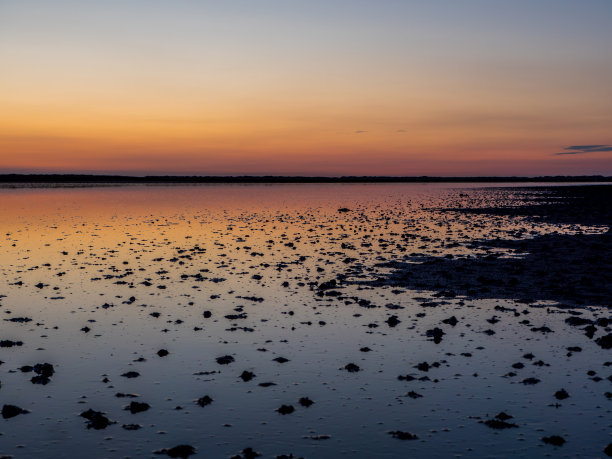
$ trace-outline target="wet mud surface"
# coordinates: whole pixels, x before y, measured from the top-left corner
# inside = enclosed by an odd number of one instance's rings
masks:
[[[0,189],[2,232],[0,246],[0,457],[74,457],[79,450],[91,457],[390,457],[604,457],[612,452],[612,375],[611,186],[567,186],[435,184],[293,184],[269,185],[132,186],[79,189]]]

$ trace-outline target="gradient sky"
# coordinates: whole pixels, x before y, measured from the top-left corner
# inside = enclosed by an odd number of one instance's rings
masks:
[[[612,0],[450,0],[446,1],[354,0],[198,0],[0,0],[0,172],[82,172],[142,174],[405,175],[485,175],[612,174]]]

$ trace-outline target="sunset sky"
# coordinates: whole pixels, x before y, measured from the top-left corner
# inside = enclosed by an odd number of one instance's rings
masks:
[[[0,0],[0,172],[83,172],[87,173],[223,175],[491,175],[612,174],[612,0],[467,0],[463,1],[357,0],[198,0]]]

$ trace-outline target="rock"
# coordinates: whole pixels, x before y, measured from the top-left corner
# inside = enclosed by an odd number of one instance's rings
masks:
[[[140,374],[138,372],[134,371],[131,371],[121,374],[121,376],[130,379],[135,378],[140,376]]]
[[[608,456],[612,457],[612,443],[609,443],[605,449],[604,448],[604,453]]]
[[[262,456],[262,454],[258,452],[253,450],[253,449],[249,447],[244,449],[241,452],[242,456],[234,456],[235,458],[244,459],[254,459],[258,457]]]
[[[197,400],[196,402],[199,406],[204,407],[211,404],[213,401],[213,400],[210,396],[206,395]]]
[[[98,430],[104,429],[110,425],[115,423],[106,417],[103,412],[96,411],[89,409],[86,411],[81,413],[80,416],[88,420],[87,425],[88,430],[92,428]]]
[[[494,417],[502,421],[506,421],[513,418],[513,416],[509,415],[508,414],[504,412],[500,412]]]
[[[281,407],[276,410],[276,411],[282,415],[285,415],[293,413],[295,410],[295,408],[291,405],[284,405],[284,403]]]
[[[355,372],[359,372],[361,370],[360,367],[353,363],[348,363],[350,364],[345,365],[344,369],[349,372],[351,373]]]
[[[231,363],[234,362],[234,358],[232,356],[226,355],[227,356],[218,357],[216,360],[218,364],[222,365],[226,365]]]
[[[27,317],[13,317],[15,318],[5,319],[3,320],[16,323],[26,323],[32,321],[32,319]]]
[[[553,395],[559,400],[563,400],[568,398],[569,396],[569,394],[563,389],[562,389],[558,391]]]
[[[253,379],[256,375],[254,373],[245,370],[242,373],[239,377],[245,382],[247,382]]]
[[[438,327],[434,327],[436,328],[428,330],[426,332],[426,336],[429,337],[433,338],[433,342],[437,344],[441,342],[443,334],[444,335],[445,334],[443,330]]]
[[[22,341],[2,340],[0,342],[0,347],[3,348],[9,348],[15,346],[22,346],[23,344],[23,342]]]
[[[396,315],[392,315],[385,321],[388,325],[390,327],[394,327],[398,325],[401,322]]]
[[[323,282],[316,288],[321,291],[325,290],[329,290],[333,289],[337,287],[337,282],[335,279],[331,279],[331,280]]]
[[[549,444],[556,446],[561,446],[566,442],[565,439],[560,436],[554,435],[553,436],[547,437],[542,437],[541,439],[544,443]]]
[[[540,382],[540,380],[536,378],[532,377],[528,378],[527,378],[522,381],[522,384],[527,385],[534,385]]]
[[[142,426],[138,424],[124,424],[123,423],[122,428],[126,430],[131,431],[139,430]]]
[[[427,363],[429,362],[424,362],[420,363],[415,367],[419,370],[424,372],[428,372],[430,368],[430,365]]]
[[[49,377],[42,375],[38,375],[31,378],[31,382],[34,384],[38,384],[45,385],[49,383],[51,381]]]
[[[25,414],[29,413],[29,411],[21,408],[14,405],[9,405],[5,404],[2,408],[2,416],[4,419],[8,419],[12,418],[21,414]]]
[[[517,424],[506,422],[514,417],[504,412],[500,412],[492,419],[481,422],[490,428],[500,430],[510,428],[517,428],[518,426]]]
[[[273,359],[273,361],[275,361],[279,363],[285,363],[290,361],[289,359],[282,357],[278,357]]]
[[[53,365],[52,365],[48,363],[39,363],[35,365],[34,364],[33,371],[40,375],[51,377],[55,372]]]
[[[442,320],[442,324],[443,323],[453,326],[453,327],[457,325],[458,321],[455,316],[450,317],[450,318]]]
[[[260,383],[259,386],[264,387],[269,387],[274,386],[277,384],[273,382],[262,382],[264,383]]]
[[[164,448],[164,449],[154,451],[154,454],[160,455],[164,454],[172,458],[179,458],[183,459],[187,458],[191,455],[196,454],[196,450],[193,446],[189,445],[183,445],[185,444],[173,447],[169,449]]]
[[[589,325],[593,323],[593,321],[589,319],[587,319],[580,317],[575,316],[571,316],[571,317],[565,319],[565,321],[568,325],[572,326],[576,326]]]
[[[299,400],[300,405],[304,407],[310,407],[310,406],[315,403],[310,399],[307,397],[301,397]]]
[[[150,408],[150,405],[146,403],[142,402],[139,402],[133,401],[123,409],[128,410],[133,414],[146,411]]]
[[[169,355],[169,351],[168,351],[165,349],[160,349],[157,353],[158,356],[160,357],[164,357],[168,355]]]
[[[596,344],[597,344],[604,349],[612,349],[612,333],[600,337],[595,340]]]
[[[497,419],[490,419],[492,420],[487,420],[483,422],[484,424],[493,429],[497,429],[499,430],[509,428],[514,428],[518,427],[518,425]]]
[[[585,335],[590,339],[592,339],[597,330],[597,328],[593,325],[589,325],[582,330],[585,331]]]
[[[409,432],[401,431],[397,430],[399,431],[392,431],[388,433],[394,437],[394,438],[402,440],[413,440],[418,439],[418,436]]]

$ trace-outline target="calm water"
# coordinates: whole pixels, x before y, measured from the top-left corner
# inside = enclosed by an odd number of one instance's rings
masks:
[[[603,233],[608,227],[552,224],[502,216],[471,215],[441,211],[449,207],[521,205],[521,189],[447,184],[297,184],[288,185],[134,186],[64,189],[0,189],[0,318],[0,340],[23,341],[23,345],[0,349],[0,402],[31,411],[0,422],[0,454],[28,457],[157,457],[153,451],[181,444],[194,445],[198,457],[229,457],[250,446],[267,458],[289,453],[297,457],[417,457],[600,456],[611,439],[610,392],[609,352],[593,344],[580,329],[565,326],[567,309],[536,307],[501,299],[438,298],[430,285],[419,289],[363,286],[360,282],[385,274],[383,263],[410,256],[459,257],[484,255],[474,241],[525,238],[554,233]],[[48,385],[32,384],[21,366],[49,362],[56,369]],[[88,429],[80,413],[90,408],[104,413],[115,423],[102,430]],[[504,410],[519,427],[497,430],[480,423]],[[123,408],[134,400],[150,404],[149,410],[133,414]],[[561,448],[543,443],[540,437],[560,434],[567,442]],[[347,279],[332,295],[318,286],[333,279]],[[589,305],[580,312],[591,319],[607,312],[598,305]],[[446,334],[440,343],[434,343],[426,331],[440,326]],[[497,306],[530,311],[519,318],[493,309]],[[418,435],[418,440],[400,440],[389,434],[399,430]],[[552,395],[563,387],[572,396],[560,402]],[[276,411],[282,405],[292,405],[296,411],[284,416]],[[195,401],[208,394],[214,402],[202,408]],[[415,367],[421,362],[438,363],[427,372]],[[534,333],[531,328],[547,325],[553,333]],[[215,359],[229,355],[235,361],[221,366]],[[239,378],[244,370],[256,374],[249,382]],[[542,381],[532,386],[520,383],[531,376]],[[306,396],[315,403],[305,408],[297,401]],[[579,346],[584,350],[568,356],[567,346]],[[458,318],[455,327],[440,322],[452,316]],[[345,365],[355,363],[361,371],[348,372]],[[120,376],[130,370],[140,374],[133,379]],[[395,327],[386,322],[393,315],[400,321]],[[596,381],[586,373],[591,370],[604,379]],[[398,380],[398,375],[413,375],[413,381]],[[116,393],[135,394],[137,398],[117,397]],[[123,429],[123,425],[138,424],[138,430]],[[531,326],[519,325],[527,316]],[[169,355],[156,355],[163,348]]]

